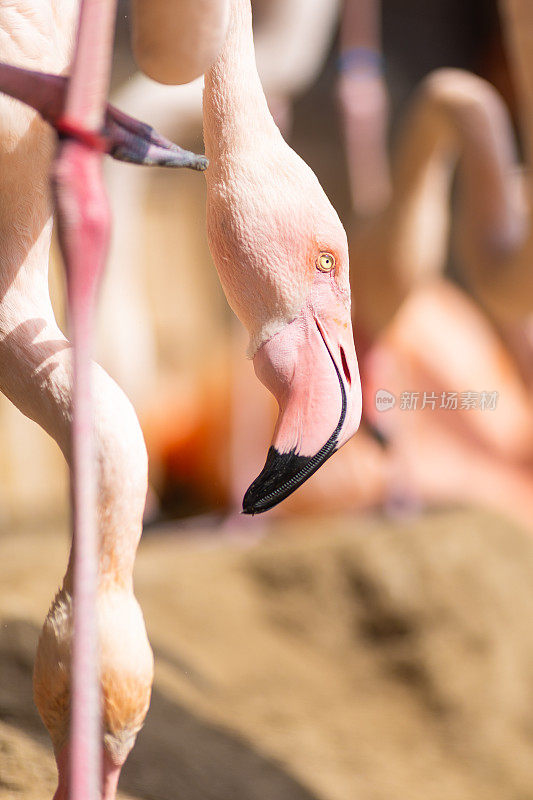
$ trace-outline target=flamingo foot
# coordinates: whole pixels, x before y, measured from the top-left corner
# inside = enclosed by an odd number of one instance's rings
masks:
[[[127,115],[108,103],[106,111],[104,137],[108,137],[112,145],[108,152],[114,159],[138,164],[163,166],[177,168],[184,167],[204,171],[208,165],[208,160],[206,156],[193,153],[182,148],[164,137],[147,124]]]
[[[116,160],[145,165],[178,168],[184,167],[204,171],[208,165],[207,157],[183,149],[158,133],[149,125],[129,116],[108,104],[106,110],[103,130],[96,134],[76,127],[63,117],[63,110],[68,78],[61,76],[33,71],[0,63],[0,91],[31,106],[63,137],[81,141],[88,146],[106,153]]]

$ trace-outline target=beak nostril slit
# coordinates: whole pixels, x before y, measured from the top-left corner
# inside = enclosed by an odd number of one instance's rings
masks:
[[[346,378],[349,385],[351,385],[351,376],[344,350],[342,346],[340,346],[341,361],[343,370]]]

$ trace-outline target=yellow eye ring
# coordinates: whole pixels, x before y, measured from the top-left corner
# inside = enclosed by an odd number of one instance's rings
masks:
[[[330,253],[326,252],[321,252],[318,257],[316,264],[317,269],[321,272],[328,273],[334,270],[336,263],[334,256]]]

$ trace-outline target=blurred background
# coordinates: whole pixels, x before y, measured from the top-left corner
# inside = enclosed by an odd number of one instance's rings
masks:
[[[415,800],[525,800],[533,795],[533,413],[533,257],[529,160],[533,157],[533,2],[529,0],[344,0],[254,0],[257,62],[272,113],[290,144],[313,168],[346,227],[350,248],[354,328],[364,392],[363,424],[356,436],[287,501],[263,517],[248,519],[239,514],[244,491],[263,466],[277,412],[245,357],[247,338],[226,304],[206,244],[204,179],[196,173],[147,170],[113,162],[105,165],[115,222],[110,261],[101,300],[96,358],[123,387],[139,413],[150,457],[150,489],[135,581],[156,658],[156,682],[149,718],[122,776],[124,796],[157,800],[389,800],[392,796]],[[66,564],[68,541],[67,471],[59,451],[41,430],[0,397],[0,798],[52,796],[55,770],[44,730],[31,702],[31,670],[38,631]],[[189,149],[202,152],[201,81],[182,87],[161,87],[138,73],[129,48],[128,2],[119,2],[112,101]],[[62,267],[55,247],[50,279],[57,315],[63,320]]]

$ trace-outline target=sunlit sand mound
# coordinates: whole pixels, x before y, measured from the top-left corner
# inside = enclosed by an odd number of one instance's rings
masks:
[[[145,611],[157,665],[151,712],[123,775],[122,788],[128,797],[164,800],[520,800],[530,797],[533,775],[533,540],[500,520],[476,511],[430,515],[412,523],[326,519],[280,525],[264,543],[248,549],[218,542],[210,534],[194,542],[163,533],[145,538],[136,569],[136,589]],[[47,798],[53,787],[53,763],[43,730],[31,704],[31,661],[40,622],[63,569],[66,539],[29,534],[0,539],[0,782],[0,798]]]

